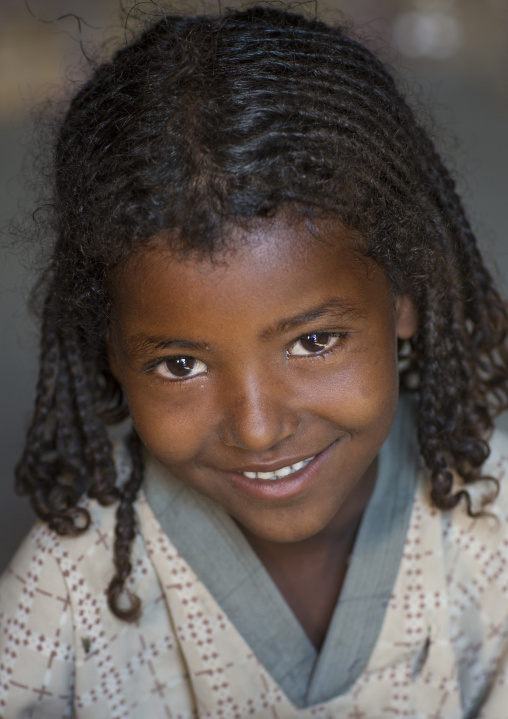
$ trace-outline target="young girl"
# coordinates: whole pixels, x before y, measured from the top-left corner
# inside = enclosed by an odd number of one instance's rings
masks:
[[[213,17],[165,17],[96,71],[74,98],[60,130],[54,153],[55,248],[45,282],[40,376],[35,411],[16,479],[41,519],[14,559],[0,586],[0,713],[1,717],[188,718],[428,717],[506,719],[508,696],[508,499],[501,481],[508,465],[505,440],[492,433],[494,415],[508,406],[507,314],[480,256],[452,180],[383,65],[343,30],[275,8],[257,7]],[[133,430],[114,450],[106,428],[131,415]]]

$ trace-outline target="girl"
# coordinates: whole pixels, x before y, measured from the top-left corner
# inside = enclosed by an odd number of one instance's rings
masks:
[[[0,713],[2,717],[245,717],[285,719],[319,717],[506,717],[508,629],[508,500],[500,483],[507,466],[502,437],[492,436],[493,417],[508,406],[507,313],[482,262],[451,178],[382,64],[343,30],[279,9],[256,7],[215,17],[164,17],[97,71],[74,98],[61,127],[54,151],[55,248],[45,281],[40,377],[34,416],[16,479],[41,519],[16,556],[1,585]],[[133,427],[126,442],[113,448],[106,429],[130,415]]]

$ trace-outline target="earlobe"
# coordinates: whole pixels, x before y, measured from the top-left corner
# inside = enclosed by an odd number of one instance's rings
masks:
[[[418,315],[412,299],[407,295],[398,295],[396,302],[396,319],[397,337],[400,339],[410,339],[415,332],[418,326]]]

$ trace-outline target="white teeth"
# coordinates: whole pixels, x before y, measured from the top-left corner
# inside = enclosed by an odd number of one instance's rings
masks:
[[[274,472],[244,472],[241,474],[250,479],[257,479],[267,481],[272,481],[280,479],[300,470],[315,458],[311,457],[309,458],[298,462],[292,465],[284,467]]]
[[[293,465],[293,471],[297,471],[303,467],[305,465],[306,461],[304,460]]]
[[[290,474],[294,471],[296,471],[297,465],[291,465],[293,466],[285,467],[277,471],[276,473],[278,477],[284,477]],[[298,463],[298,469],[300,469],[303,464],[305,463]]]

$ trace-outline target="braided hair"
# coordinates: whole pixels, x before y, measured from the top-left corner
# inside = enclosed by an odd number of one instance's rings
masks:
[[[242,11],[230,10],[219,16],[165,16],[99,67],[72,100],[54,147],[54,221],[57,239],[46,275],[41,348],[41,367],[34,415],[17,473],[17,490],[30,496],[36,513],[60,534],[75,534],[88,528],[90,517],[79,498],[90,496],[105,505],[118,501],[115,549],[116,572],[107,591],[110,607],[116,615],[130,621],[139,616],[139,602],[134,596],[126,610],[121,598],[130,569],[130,549],[135,533],[134,501],[142,481],[144,458],[135,432],[127,439],[133,470],[125,485],[119,489],[106,425],[117,423],[128,414],[122,392],[107,364],[107,345],[110,301],[107,280],[111,269],[152,238],[166,235],[176,252],[212,254],[222,249],[225,223],[272,216],[284,206],[335,216],[362,235],[365,253],[383,267],[396,290],[410,295],[419,315],[419,330],[404,347],[400,386],[415,392],[419,401],[418,430],[421,453],[430,473],[432,501],[441,509],[453,508],[463,496],[471,513],[467,484],[478,479],[489,452],[487,440],[496,414],[508,406],[507,312],[483,263],[452,178],[382,63],[343,29],[276,8],[256,7]],[[464,486],[457,491],[453,486],[453,472],[461,476]]]

